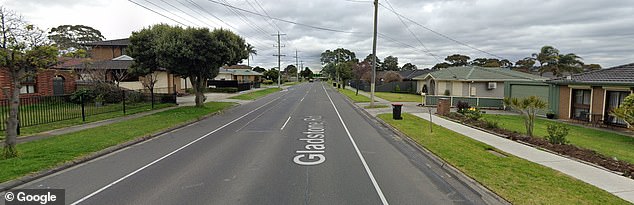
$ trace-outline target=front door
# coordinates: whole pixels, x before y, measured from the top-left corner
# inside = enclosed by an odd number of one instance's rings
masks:
[[[605,122],[610,124],[621,125],[626,125],[625,121],[624,121],[613,116],[609,115],[612,110],[612,109],[617,108],[622,104],[626,96],[627,97],[630,93],[631,92],[621,91],[607,91],[606,96],[605,118]]]
[[[53,78],[53,95],[64,95],[64,78],[60,76],[57,76]]]

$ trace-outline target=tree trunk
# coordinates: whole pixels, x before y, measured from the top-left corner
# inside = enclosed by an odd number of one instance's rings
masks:
[[[17,157],[17,150],[16,148],[18,131],[19,121],[19,110],[20,98],[19,100],[20,88],[19,73],[14,71],[10,71],[10,76],[13,83],[12,91],[8,91],[11,92],[6,94],[10,96],[9,103],[10,105],[9,118],[7,119],[6,134],[4,149],[4,153],[3,154],[5,158],[10,158]]]
[[[194,83],[194,85],[192,85],[194,89],[195,95],[195,99],[196,107],[203,107],[204,105],[205,98],[204,93],[204,78],[203,78],[199,76],[195,76],[197,77],[193,77],[192,83]]]

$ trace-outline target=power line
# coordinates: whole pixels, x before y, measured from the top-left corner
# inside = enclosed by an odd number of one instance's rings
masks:
[[[186,25],[179,21],[165,15],[154,10],[140,4],[132,0],[128,0],[128,1],[148,10],[159,15],[171,20],[183,26],[187,26]]]
[[[396,15],[401,17],[415,24],[416,25],[421,27],[435,34],[454,42],[472,49],[500,59],[504,59],[504,58],[489,52],[482,50],[463,42],[450,37],[446,35],[436,31],[417,22],[407,17],[402,15],[394,10],[391,9],[382,4],[379,4]]]
[[[425,50],[427,54],[433,57],[437,60],[438,64],[442,62],[437,56],[430,52],[430,51],[420,39],[415,34],[407,25],[400,16],[396,15],[397,16],[399,20],[409,32],[421,45]],[[390,8],[395,11],[389,0],[386,0],[387,3]]]
[[[170,3],[164,0],[159,0],[162,2],[179,11],[185,14],[186,15],[187,15],[193,19],[195,19],[206,25],[210,27],[214,27],[209,24],[199,19],[184,11]],[[179,2],[180,4],[180,1]]]
[[[160,8],[162,10],[167,12],[184,20],[196,26],[200,27],[199,25],[187,19],[175,14],[172,12],[152,2],[147,0],[144,0],[144,1],[149,3],[155,6],[156,7]]]

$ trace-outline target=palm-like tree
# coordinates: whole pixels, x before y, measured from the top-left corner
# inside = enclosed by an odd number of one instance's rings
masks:
[[[551,46],[545,46],[541,48],[540,53],[536,53],[532,54],[533,58],[539,62],[540,66],[539,72],[542,74],[546,72],[552,72],[556,76],[562,76],[562,74],[566,72],[573,73],[580,73],[583,69],[583,65],[582,58],[577,55],[573,53],[563,54],[559,54],[559,50]]]
[[[583,67],[584,63],[582,62],[582,58],[577,55],[573,53],[563,55],[559,55],[558,62],[558,64],[562,71],[573,73],[578,73],[583,71]]]
[[[253,45],[247,43],[246,48],[247,51],[249,56],[247,59],[247,63],[249,67],[250,66],[250,62],[249,59],[252,58],[252,55],[257,55],[257,51]]]

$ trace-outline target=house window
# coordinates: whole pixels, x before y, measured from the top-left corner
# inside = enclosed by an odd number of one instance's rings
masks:
[[[575,119],[583,120],[588,121],[589,119],[588,115],[590,110],[591,98],[591,90],[590,90],[573,89],[572,92],[573,96],[572,103],[572,118]]]
[[[615,117],[608,114],[615,108],[618,108],[623,102],[626,96],[630,95],[630,92],[620,91],[607,91],[606,96],[605,118],[604,121],[609,124],[620,125],[626,126],[626,122],[621,119]]]
[[[21,83],[21,87],[22,86],[20,90],[20,94],[30,94],[38,92],[36,90],[37,86],[36,85],[36,81],[34,77],[33,76],[25,78]]]

